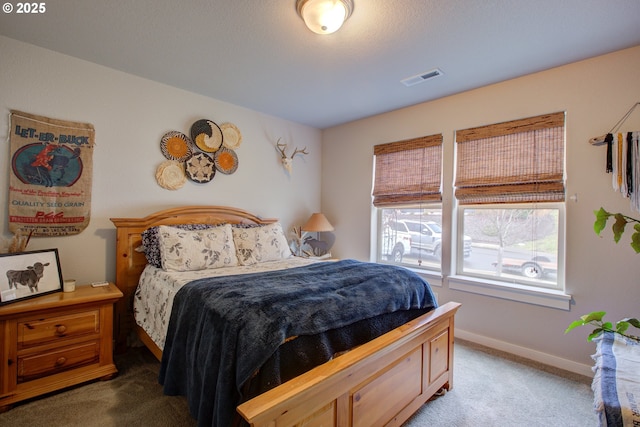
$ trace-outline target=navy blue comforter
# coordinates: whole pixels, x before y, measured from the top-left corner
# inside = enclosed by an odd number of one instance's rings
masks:
[[[288,337],[308,336],[347,326],[363,319],[373,318],[392,312],[435,308],[437,304],[428,283],[413,272],[400,267],[349,260],[343,260],[263,273],[201,279],[184,286],[175,297],[160,370],[160,381],[167,395],[183,395],[187,397],[192,415],[197,419],[200,426],[231,426],[236,415],[235,408],[242,400],[242,387],[259,369]]]

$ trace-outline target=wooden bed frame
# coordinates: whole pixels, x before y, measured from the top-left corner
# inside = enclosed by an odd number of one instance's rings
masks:
[[[300,426],[347,426],[352,427],[399,426],[440,389],[450,390],[453,385],[454,316],[461,304],[450,301],[434,310],[240,405],[237,410],[251,426],[269,427]],[[192,223],[233,223],[266,224],[276,222],[276,219],[264,219],[240,209],[220,206],[190,206],[163,210],[142,218],[111,218],[117,229],[116,257],[116,285],[125,295],[116,305],[114,333],[117,351],[125,351],[134,331],[160,361],[162,352],[145,332],[135,324],[133,316],[133,296],[140,276],[147,262],[143,253],[137,250],[141,243],[141,233],[151,226]]]

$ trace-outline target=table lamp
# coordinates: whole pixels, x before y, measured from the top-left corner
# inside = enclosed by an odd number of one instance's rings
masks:
[[[305,243],[311,247],[314,255],[317,256],[321,256],[327,254],[329,248],[327,243],[320,240],[320,232],[334,231],[334,228],[322,213],[313,213],[307,222],[301,227],[302,231],[311,232],[317,232],[317,238],[306,237]]]

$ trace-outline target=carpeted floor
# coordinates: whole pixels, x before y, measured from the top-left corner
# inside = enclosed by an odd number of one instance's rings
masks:
[[[590,379],[550,368],[466,342],[458,340],[455,347],[454,386],[453,390],[428,402],[403,427],[465,427],[519,426],[536,427],[560,426],[567,427],[585,427],[598,425],[593,409]],[[103,427],[129,426],[144,427],[170,427],[195,426],[196,422],[189,416],[185,398],[164,396],[157,380],[159,364],[146,349],[132,349],[115,359],[120,373],[114,380],[103,382],[98,381],[16,405],[13,409],[0,415],[0,427],[60,427],[64,426]]]
[[[109,381],[96,381],[19,404],[9,411],[0,415],[0,427],[65,427],[69,426],[88,427],[126,427],[130,426],[143,427],[168,427],[195,426],[196,422],[190,416],[185,398],[165,396],[158,382],[159,363],[146,348],[129,349],[125,355],[116,355],[115,361],[119,371],[118,376]]]
[[[452,391],[425,404],[403,427],[445,426],[450,427],[544,427],[558,426],[567,427],[594,427],[599,424],[593,408],[593,397],[590,378],[554,368],[457,339],[454,354],[454,387]]]

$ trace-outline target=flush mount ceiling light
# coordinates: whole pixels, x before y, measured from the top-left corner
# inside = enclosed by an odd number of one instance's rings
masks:
[[[330,34],[338,30],[342,25],[350,16],[354,8],[353,0],[296,0],[296,6],[297,12],[311,31],[318,34]]]

